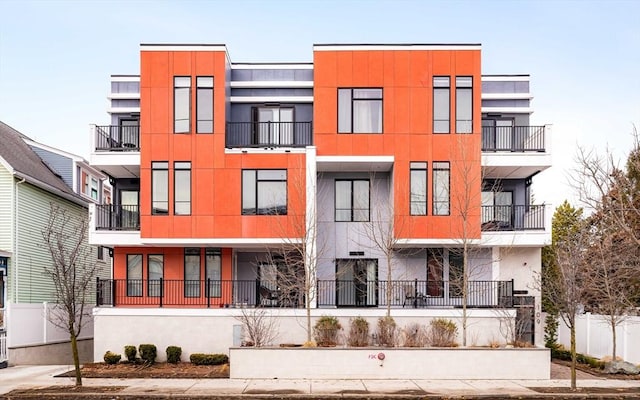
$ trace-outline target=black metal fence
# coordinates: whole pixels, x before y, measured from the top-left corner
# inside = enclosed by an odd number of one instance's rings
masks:
[[[297,288],[281,288],[276,281],[250,280],[181,280],[159,279],[155,280],[133,279],[105,280],[97,279],[96,302],[97,306],[146,307],[269,307],[300,308],[304,307],[304,294]],[[395,307],[416,308],[461,307],[463,303],[463,285],[448,281],[405,280],[392,281],[318,280],[316,296],[318,307],[387,307],[387,289],[390,289],[390,306]],[[466,303],[469,308],[513,307],[513,280],[510,281],[468,281],[466,287]]]
[[[226,130],[225,147],[303,147],[313,144],[312,129],[312,122],[228,122],[226,126]]]
[[[115,125],[109,125],[107,126],[95,126],[95,146],[97,151],[140,151],[140,131],[138,125],[125,125],[121,126]]]
[[[494,205],[492,206],[482,206],[481,214],[482,226],[482,231],[509,231],[532,230],[545,230],[545,205]]]
[[[140,230],[140,214],[139,206],[135,205],[122,205],[104,204],[95,206],[95,225],[97,230]]]
[[[498,151],[521,152],[545,152],[545,126],[484,126],[482,129],[482,151]]]

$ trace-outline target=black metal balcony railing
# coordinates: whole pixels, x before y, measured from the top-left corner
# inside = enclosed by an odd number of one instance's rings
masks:
[[[135,279],[102,280],[97,278],[96,305],[101,306],[106,305],[127,307],[269,307],[300,308],[304,307],[304,294],[296,287],[285,288],[278,286],[278,282],[255,280],[171,280],[164,279],[150,280]],[[462,307],[463,287],[455,282],[418,280],[392,281],[318,280],[316,296],[318,307],[387,307],[387,287],[391,289],[390,305],[394,307],[417,308],[442,307]],[[513,280],[509,281],[467,281],[466,302],[469,308],[513,307]]]
[[[312,122],[228,122],[226,128],[226,134],[225,143],[226,147],[301,147],[308,146],[313,144],[312,130]]]
[[[95,126],[95,146],[97,151],[140,151],[140,131],[138,125],[125,125],[123,126],[112,125],[108,126]]]
[[[485,125],[482,129],[482,151],[498,151],[521,152],[545,152],[545,126],[500,126],[494,127]]]
[[[104,204],[95,206],[95,226],[97,230],[140,230],[140,217],[139,206],[135,205],[122,205]]]
[[[532,230],[545,230],[545,205],[495,205],[493,206],[482,206],[481,217],[483,231],[509,231]]]

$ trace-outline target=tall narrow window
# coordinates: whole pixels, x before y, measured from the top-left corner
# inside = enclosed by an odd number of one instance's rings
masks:
[[[90,195],[93,200],[98,200],[98,191],[99,193],[98,187],[99,185],[98,180],[92,177],[91,180],[91,193]]]
[[[143,286],[142,281],[143,276],[142,273],[142,254],[127,254],[127,296],[142,296],[142,290]]]
[[[190,119],[191,97],[191,77],[174,77],[174,133],[186,133],[190,132]]]
[[[369,180],[335,180],[335,221],[348,222],[365,222],[370,220],[370,198],[369,191],[370,185]]]
[[[205,256],[205,277],[209,283],[209,289],[208,293],[209,297],[221,297],[222,278],[221,275],[221,253],[219,249],[213,248],[207,248]]]
[[[338,133],[382,133],[383,93],[382,89],[378,88],[354,88],[352,89],[338,89]]]
[[[441,77],[437,76],[433,78],[433,133],[450,133],[450,77]]]
[[[200,297],[200,248],[184,248],[184,297]]]
[[[450,215],[450,166],[449,162],[433,162],[433,215]]]
[[[410,215],[427,215],[427,162],[410,162]]]
[[[287,170],[268,170],[242,170],[242,215],[287,215]]]
[[[197,119],[196,128],[196,133],[213,133],[213,96],[214,78],[210,76],[208,77],[198,76],[196,80],[197,91],[196,96],[196,121]]]
[[[161,254],[149,254],[148,257],[148,261],[147,265],[148,269],[148,297],[160,297],[162,294],[162,282],[164,266],[164,256]]]
[[[451,249],[448,251],[449,255],[449,297],[462,297],[463,293],[464,281],[464,261],[463,254],[461,249]]]
[[[174,162],[174,215],[191,215],[191,162]]]
[[[472,77],[457,77],[456,78],[456,133],[472,133],[473,128],[472,111]]]
[[[152,162],[152,214],[157,215],[164,215],[168,214],[168,162]]]

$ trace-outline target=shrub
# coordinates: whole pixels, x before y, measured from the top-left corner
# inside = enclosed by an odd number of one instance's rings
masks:
[[[138,350],[140,354],[140,358],[147,364],[154,364],[157,357],[157,349],[155,345],[151,344],[140,344]]]
[[[173,364],[177,364],[181,359],[182,350],[181,347],[175,346],[169,346],[166,348],[167,362]]]
[[[576,361],[581,364],[586,364],[593,368],[598,369],[604,369],[604,362],[593,357],[581,354],[582,353],[576,353]],[[551,359],[557,359],[567,361],[571,361],[571,352],[559,346],[551,349]]]
[[[103,360],[104,358],[105,363],[111,365],[117,364],[121,359],[121,355],[119,354],[112,353],[111,351],[107,351],[104,355]]]
[[[228,363],[229,359],[227,355],[223,354],[212,354],[198,353],[194,353],[190,355],[190,363],[197,365],[220,365]]]
[[[354,347],[366,347],[369,343],[369,325],[368,321],[361,317],[356,317],[350,320],[350,326],[349,335],[347,341],[347,345]]]
[[[130,345],[126,345],[124,349],[125,351],[125,355],[128,361],[132,363],[136,361],[136,359],[137,351],[136,346]]]
[[[456,338],[458,329],[455,323],[451,320],[438,318],[431,321],[430,326],[430,341],[432,346],[439,347],[457,347]]]
[[[391,347],[395,346],[396,340],[396,330],[397,326],[394,319],[390,316],[386,316],[378,319],[377,327],[378,345],[383,346]]]
[[[559,325],[558,316],[552,313],[548,313],[545,319],[544,337],[545,341],[545,347],[552,349],[557,347],[558,345],[557,341],[558,337],[558,327]]]
[[[426,346],[427,341],[427,337],[424,326],[416,323],[411,323],[404,328],[403,333],[403,341],[402,346],[407,347],[422,347]]]
[[[316,322],[314,326],[314,338],[318,346],[335,346],[338,342],[338,332],[342,327],[337,318],[332,316],[321,316]]]

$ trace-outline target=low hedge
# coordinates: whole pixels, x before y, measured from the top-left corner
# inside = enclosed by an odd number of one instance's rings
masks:
[[[190,355],[190,363],[197,365],[220,365],[228,363],[229,359],[227,355],[223,354],[212,354],[198,353],[194,353]]]
[[[175,346],[169,346],[166,348],[167,362],[173,364],[177,364],[181,359],[182,350],[181,347]]]
[[[604,363],[596,358],[586,355],[580,353],[576,353],[576,361],[581,364],[586,364],[593,368],[598,369],[604,369]],[[567,361],[571,361],[571,351],[560,348],[551,348],[551,355],[552,359],[557,359]]]
[[[107,351],[104,355],[103,360],[104,358],[105,363],[111,365],[117,364],[121,360],[121,356],[120,354],[116,354],[110,351]]]
[[[141,358],[145,363],[150,364],[154,364],[157,357],[157,349],[155,345],[151,344],[140,344],[138,350]]]
[[[137,351],[136,346],[132,345],[127,345],[124,347],[125,353],[125,355],[128,361],[132,363],[136,361]]]

